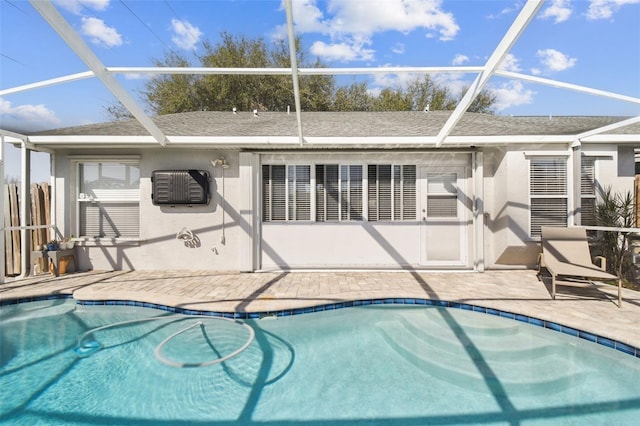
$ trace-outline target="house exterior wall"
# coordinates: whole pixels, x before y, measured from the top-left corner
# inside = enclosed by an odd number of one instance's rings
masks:
[[[55,154],[56,184],[55,192],[58,205],[56,223],[63,235],[77,235],[77,213],[74,201],[77,192],[76,183],[77,178],[73,163],[79,159],[105,159],[123,157],[138,157],[140,168],[140,239],[136,241],[105,239],[83,241],[78,243],[79,269],[118,270],[172,269],[198,270],[239,270],[238,213],[234,206],[238,205],[239,194],[238,163],[238,152],[211,150],[146,149],[137,151],[133,150],[68,152],[59,152]],[[209,205],[201,206],[158,206],[153,204],[151,196],[152,190],[151,176],[153,171],[167,169],[195,169],[209,171],[211,178],[210,187],[211,197]],[[231,166],[225,170],[224,188],[225,198],[222,198],[222,168],[214,168],[211,163],[223,154]],[[191,245],[177,239],[176,234],[184,228],[192,232],[195,238]],[[223,209],[225,224],[223,229]],[[225,238],[222,244],[223,233]]]
[[[262,155],[262,164],[334,163],[395,164],[415,164],[418,170],[416,219],[390,222],[361,221],[347,222],[267,222],[261,224],[261,265],[263,269],[280,268],[321,268],[325,267],[346,268],[396,268],[417,267],[448,268],[452,267],[469,269],[473,267],[471,217],[471,153],[443,153],[423,152],[419,153],[362,152],[358,153],[289,154],[285,153]],[[463,229],[460,236],[454,238],[453,233],[449,233],[445,238],[434,237],[425,232],[423,205],[426,195],[420,184],[425,178],[420,171],[460,168],[464,169],[463,186],[460,190],[463,201],[460,208],[464,210],[464,221],[456,226]],[[444,252],[457,250],[458,244],[464,244],[461,261],[445,261],[429,260],[425,252],[437,250]]]
[[[273,153],[210,149],[159,148],[139,149],[57,150],[54,156],[54,197],[55,222],[63,236],[78,235],[76,199],[77,189],[76,162],[85,159],[116,158],[138,158],[140,170],[140,238],[136,240],[99,239],[78,242],[78,261],[80,269],[235,270],[248,271],[277,268],[442,268],[472,269],[480,258],[486,268],[518,268],[534,266],[540,243],[529,236],[529,158],[533,155],[562,155],[570,158],[572,151],[564,147],[515,145],[509,147],[483,148],[481,158],[483,172],[482,185],[474,185],[470,151],[447,152],[437,151],[285,152]],[[426,237],[423,220],[424,190],[417,181],[417,220],[393,222],[261,222],[261,164],[294,164],[301,161],[310,163],[415,164],[419,170],[444,169],[463,169],[464,219],[459,225],[464,244],[461,262],[434,261],[425,263],[425,238],[444,252],[450,251],[454,240],[446,237]],[[210,173],[211,202],[205,206],[159,206],[152,204],[152,171],[167,169],[200,169]],[[597,156],[597,179],[617,191],[633,189],[634,162],[627,159],[628,149],[605,144],[582,145],[579,154]],[[482,200],[479,219],[483,223],[473,230],[473,198]],[[183,228],[192,232],[195,238],[190,245],[175,237]],[[210,163],[223,155],[230,167],[224,170]],[[473,194],[474,188],[483,188],[484,194]],[[484,239],[477,239],[478,228],[482,230]],[[574,171],[569,159],[568,175]],[[473,250],[477,240],[484,244]]]
[[[569,157],[569,150],[542,146],[518,146],[495,148],[489,149],[488,162],[488,167],[492,172],[487,179],[487,185],[491,190],[493,197],[487,197],[487,203],[489,207],[487,213],[487,245],[488,256],[487,267],[492,269],[533,267],[536,263],[539,251],[539,241],[530,236],[529,162],[529,158],[536,155]],[[485,196],[489,194],[485,188]]]
[[[633,191],[634,168],[633,159],[633,147],[599,143],[601,144],[584,144],[575,150],[549,145],[514,146],[510,148],[490,148],[485,150],[485,221],[486,225],[485,248],[488,268],[534,267],[536,263],[539,250],[539,240],[530,236],[529,158],[537,156],[565,157],[567,159],[568,225],[573,225],[578,220],[573,216],[579,204],[579,197],[576,193],[575,184],[580,185],[580,170],[576,170],[574,164],[580,165],[580,156],[588,156],[596,158],[596,188],[610,187],[613,192]],[[578,156],[577,163],[573,161],[573,155]]]

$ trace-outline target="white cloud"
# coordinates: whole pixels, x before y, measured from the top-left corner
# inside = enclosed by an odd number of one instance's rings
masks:
[[[519,61],[514,55],[509,53],[505,56],[500,65],[499,69],[505,71],[516,72],[520,72],[521,70],[519,63]]]
[[[457,66],[461,65],[469,61],[469,57],[465,55],[461,54],[456,54],[453,60],[452,61],[452,65]]]
[[[294,0],[293,11],[297,33],[319,33],[331,38],[328,42],[316,41],[318,50],[329,54],[328,58],[340,57],[344,60],[362,60],[362,58],[373,58],[374,50],[370,49],[362,50],[362,46],[369,45],[374,34],[392,31],[407,33],[417,30],[424,30],[427,37],[437,34],[440,40],[445,41],[453,39],[460,29],[451,13],[444,11],[442,7],[442,0],[397,0],[375,1],[330,0],[326,4],[326,11],[319,9],[317,0]],[[352,59],[346,54],[336,55],[336,50],[350,50],[361,54],[351,55]],[[283,33],[284,27],[279,27],[276,32],[280,37]],[[346,49],[347,45],[351,45],[351,49]]]
[[[93,17],[82,17],[81,33],[91,38],[91,43],[108,47],[113,47],[122,45],[123,41],[121,36],[116,29],[105,24],[103,20]]]
[[[396,43],[391,50],[392,50],[393,53],[398,54],[403,54],[405,51],[405,45],[402,43]]]
[[[137,73],[124,73],[123,77],[127,80],[146,80],[150,79],[150,75],[149,74]]]
[[[8,129],[14,129],[18,131],[30,132],[35,131],[42,130],[60,125],[61,121],[52,110],[48,109],[45,105],[41,104],[36,105],[26,104],[16,106],[12,106],[11,102],[0,98],[0,127]]]
[[[537,56],[541,58],[541,62],[548,70],[553,71],[562,71],[570,68],[574,66],[577,61],[577,58],[571,58],[559,51],[554,49],[545,49],[543,50],[538,50]]]
[[[555,23],[560,23],[568,20],[571,15],[573,10],[571,7],[569,0],[553,0],[550,6],[544,10],[540,16],[542,19],[549,18],[553,18]]]
[[[500,17],[504,15],[508,15],[516,12],[522,8],[522,1],[517,1],[511,6],[509,6],[504,8],[497,14],[492,14],[487,16],[488,19],[497,19]],[[499,4],[497,1],[495,4]]]
[[[172,30],[174,33],[171,40],[180,48],[186,50],[192,50],[200,40],[203,34],[198,27],[193,26],[192,24],[185,20],[172,19],[171,24]]]
[[[373,59],[373,50],[364,48],[363,44],[357,45],[344,42],[338,43],[332,43],[328,44],[321,41],[317,41],[312,44],[310,50],[312,54],[330,61],[343,61],[345,62],[359,60],[369,60]]]
[[[377,94],[384,88],[406,88],[410,82],[422,76],[420,74],[408,73],[397,74],[391,73],[389,74],[377,74],[373,75],[373,88],[369,90]],[[379,68],[384,69],[393,65],[386,64]]]
[[[492,92],[496,95],[496,103],[494,104],[496,111],[501,111],[510,107],[532,103],[535,92],[531,90],[525,90],[522,82],[513,80],[502,84],[500,86],[491,88]]]
[[[101,11],[105,10],[109,6],[110,0],[55,0],[55,2],[63,8],[77,15],[81,14],[84,9],[89,9],[97,11]]]
[[[618,11],[621,6],[629,4],[635,4],[640,3],[640,0],[591,0],[587,14],[587,19],[591,20],[606,19],[611,18],[614,13]]]
[[[531,74],[534,75],[541,75],[542,73],[542,71],[538,68],[531,68]]]

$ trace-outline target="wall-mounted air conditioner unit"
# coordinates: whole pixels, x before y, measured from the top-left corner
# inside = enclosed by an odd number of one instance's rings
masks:
[[[209,203],[209,173],[205,171],[192,169],[190,170],[161,170],[153,171],[152,176],[152,200],[154,205],[205,205]]]

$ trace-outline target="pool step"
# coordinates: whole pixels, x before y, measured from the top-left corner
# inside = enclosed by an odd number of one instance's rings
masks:
[[[426,328],[462,328],[468,335],[492,337],[503,337],[518,334],[519,330],[519,324],[512,321],[507,321],[503,318],[488,315],[479,317],[477,312],[461,310],[455,310],[444,308],[432,308],[424,310],[420,316],[411,316],[411,320],[418,321]]]
[[[525,356],[530,357],[539,357],[550,356],[558,353],[560,349],[556,346],[541,338],[534,336],[523,338],[520,328],[521,324],[502,320],[503,324],[496,331],[491,331],[488,325],[472,327],[463,324],[458,321],[425,322],[419,317],[414,322],[399,314],[398,316],[388,318],[402,323],[403,327],[417,339],[426,342],[442,351],[466,353],[461,343],[470,343],[492,359],[505,361],[518,360]]]
[[[451,350],[451,346],[441,347],[437,341],[424,340],[407,331],[406,322],[395,320],[384,320],[377,323],[386,343],[406,360],[434,377],[458,386],[480,392],[490,392],[494,395],[505,396],[523,396],[551,394],[567,390],[583,384],[590,372],[575,367],[571,361],[560,358],[535,355],[522,353],[518,359],[512,357],[507,360],[496,355],[496,351],[483,350],[473,344],[457,350]]]

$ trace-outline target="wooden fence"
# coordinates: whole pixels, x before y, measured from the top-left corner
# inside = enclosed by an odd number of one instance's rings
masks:
[[[50,225],[50,219],[51,215],[50,206],[50,187],[48,183],[31,184],[30,193],[31,206],[30,213],[30,221],[29,225],[37,226],[44,225]],[[21,274],[21,246],[20,231],[16,230],[4,231],[5,245],[5,275],[12,276]],[[19,184],[6,184],[4,188],[4,228],[23,226],[20,222],[20,188]],[[29,252],[51,240],[51,230],[47,228],[30,230],[30,245]]]

